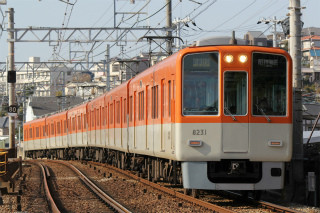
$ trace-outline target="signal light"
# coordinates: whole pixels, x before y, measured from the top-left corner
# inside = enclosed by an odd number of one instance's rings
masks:
[[[233,55],[229,54],[228,54],[224,56],[224,60],[226,63],[230,63],[233,62]]]

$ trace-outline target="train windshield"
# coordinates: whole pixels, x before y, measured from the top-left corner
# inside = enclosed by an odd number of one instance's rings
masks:
[[[276,55],[261,53],[253,53],[253,66],[252,73],[253,77],[252,79],[253,85],[252,92],[253,115],[266,115],[285,116],[287,113],[287,77],[286,79],[287,71],[287,61],[285,57],[280,55]]]
[[[185,56],[183,60],[183,81],[182,85],[183,90],[182,93],[183,115],[218,115],[218,58],[219,53],[213,52],[215,53],[206,53],[190,54]]]

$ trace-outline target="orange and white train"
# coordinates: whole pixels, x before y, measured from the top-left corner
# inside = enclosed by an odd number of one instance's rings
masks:
[[[166,180],[184,184],[184,188],[193,189],[228,190],[252,190],[279,189],[283,187],[285,168],[285,162],[290,161],[292,152],[292,61],[287,52],[278,48],[272,48],[252,46],[227,45],[223,46],[196,46],[183,49],[155,65],[114,89],[95,99],[61,112],[28,122],[24,124],[24,148],[26,156],[35,158],[46,157],[65,159],[88,159],[110,163],[120,168],[131,169],[152,180]]]

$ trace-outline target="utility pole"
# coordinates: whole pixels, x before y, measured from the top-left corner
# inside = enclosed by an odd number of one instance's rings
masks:
[[[180,39],[181,35],[181,27],[180,25],[181,23],[187,25],[185,26],[189,26],[186,24],[189,22],[191,22],[191,20],[189,16],[183,19],[178,18],[173,20],[173,24],[176,25],[177,29],[177,37],[179,37]],[[180,49],[181,47],[181,40],[178,39],[178,44],[176,46],[177,49]]]
[[[11,106],[15,106],[15,91],[16,73],[14,63],[14,14],[14,10],[13,8],[9,8],[8,15],[8,55],[9,53],[8,62],[8,74],[9,98],[9,109],[10,107]],[[15,117],[9,115],[9,140],[10,146],[9,157],[14,158],[16,157],[15,136]]]
[[[111,45],[107,44],[106,51],[105,59],[106,63],[106,79],[107,87],[107,91],[110,91],[110,46]]]
[[[289,48],[290,54],[293,60],[293,93],[294,98],[293,103],[293,150],[292,165],[291,172],[293,181],[291,184],[296,199],[302,200],[304,196],[304,185],[303,162],[303,143],[302,110],[302,93],[301,70],[301,33],[302,29],[301,22],[301,11],[300,0],[290,0],[290,33]]]
[[[167,32],[167,37],[169,37],[169,40],[168,38],[166,48],[168,53],[170,56],[172,53],[172,39],[170,39],[172,36],[172,30],[171,32],[172,24],[172,7],[171,0],[166,0],[167,4],[166,6],[167,10],[167,27],[170,28]]]
[[[273,22],[273,47],[278,47],[277,40],[277,29],[276,31],[277,24],[279,24],[283,21],[281,20],[277,20],[275,16],[274,17],[273,19],[267,19],[263,18],[258,21],[257,24],[259,24],[263,22],[263,23],[268,24],[271,22],[272,24]]]

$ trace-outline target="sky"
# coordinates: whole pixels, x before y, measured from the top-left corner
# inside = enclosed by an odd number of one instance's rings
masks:
[[[7,4],[0,6],[1,10],[0,21],[4,30],[1,31],[0,44],[1,49],[0,54],[0,62],[4,62],[8,54],[7,32],[6,30],[8,18],[7,15],[8,8],[14,8],[15,28],[42,27],[114,27],[114,2],[116,2],[116,25],[120,27],[137,27],[148,26],[156,28],[166,27],[166,0],[155,0],[151,1],[143,0],[135,0],[134,2],[129,0],[7,0]],[[287,17],[289,4],[289,0],[172,0],[172,19],[183,19],[190,16],[191,22],[186,26],[182,26],[180,36],[186,44],[190,44],[194,41],[212,36],[231,35],[232,30],[236,30],[236,36],[240,38],[248,31],[260,31],[267,35],[272,33],[272,26],[267,24],[256,24],[261,18],[282,20]],[[15,62],[26,62],[32,56],[40,57],[41,61],[64,60],[83,60],[85,55],[81,52],[70,57],[69,52],[69,43],[60,43],[60,47],[53,44],[37,42],[29,43],[15,42]],[[111,57],[129,58],[138,55],[142,52],[149,52],[149,45],[145,42],[128,42],[126,45],[120,46],[114,43],[108,43],[111,47]],[[304,27],[320,27],[320,0],[301,0],[301,6],[306,8],[302,10],[302,20],[304,23]],[[107,42],[95,44],[89,59],[96,62],[105,59],[105,51]],[[74,46],[70,47],[72,51],[92,49],[92,44],[84,45],[80,47]],[[141,10],[141,15],[133,15],[130,13]],[[277,30],[282,31],[281,25],[277,25]]]

